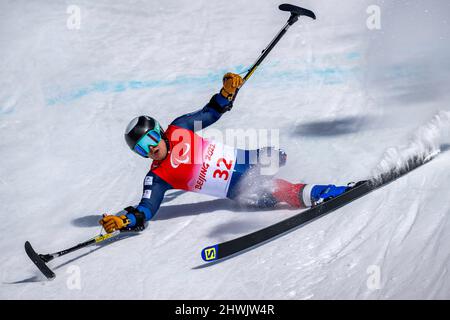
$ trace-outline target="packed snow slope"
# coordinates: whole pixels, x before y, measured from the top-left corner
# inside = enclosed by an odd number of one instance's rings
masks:
[[[333,299],[450,298],[450,152],[443,152],[437,159],[391,184],[307,226],[245,254],[207,268],[196,269],[201,263],[201,248],[251,232],[296,214],[298,210],[283,209],[259,211],[237,206],[233,202],[180,191],[170,191],[158,214],[142,234],[103,246],[87,248],[49,263],[58,275],[54,281],[46,281],[26,256],[22,245],[28,239],[41,254],[57,251],[99,234],[98,220],[102,213],[114,213],[141,200],[142,182],[150,163],[132,153],[124,143],[123,132],[130,119],[140,114],[154,115],[164,126],[176,117],[202,107],[221,86],[221,77],[226,71],[245,72],[286,21],[288,14],[278,10],[279,1],[218,0],[112,1],[0,1],[0,153],[0,200],[2,213],[0,254],[0,298],[19,299]],[[288,153],[288,164],[280,170],[279,176],[295,182],[343,184],[365,178],[392,165],[402,164],[402,151],[448,148],[450,50],[449,1],[308,0],[292,2],[316,11],[318,20],[302,19],[293,26],[241,91],[233,110],[214,125],[214,129],[279,129],[281,147]],[[366,27],[374,8],[377,4],[381,13],[380,30]],[[70,28],[73,3],[80,9],[80,29]]]

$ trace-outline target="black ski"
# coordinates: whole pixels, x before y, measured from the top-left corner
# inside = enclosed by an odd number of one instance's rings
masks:
[[[55,278],[55,274],[46,264],[49,260],[45,259],[45,256],[40,255],[36,253],[30,243],[30,242],[26,241],[25,244],[25,250],[28,256],[41,272],[49,279],[53,279]]]
[[[201,253],[202,259],[207,262],[214,262],[240,254],[277,238],[300,227],[342,207],[380,187],[384,186],[436,157],[439,152],[436,152],[427,157],[415,157],[410,159],[404,167],[387,173],[375,180],[364,181],[348,191],[337,197],[313,207],[294,216],[260,230],[254,232],[235,239],[204,248]]]

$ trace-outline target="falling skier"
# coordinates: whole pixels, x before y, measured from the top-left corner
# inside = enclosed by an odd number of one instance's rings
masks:
[[[254,150],[246,150],[238,149],[205,139],[194,132],[194,122],[201,123],[201,128],[206,128],[220,119],[223,114],[229,110],[237,90],[244,81],[238,74],[226,73],[223,79],[223,87],[201,110],[178,117],[164,131],[156,120],[148,116],[135,117],[128,125],[125,134],[125,139],[131,150],[143,157],[154,160],[144,180],[144,189],[142,198],[138,206],[125,208],[126,214],[114,215],[104,215],[100,222],[108,234],[117,230],[129,230],[140,231],[145,228],[145,222],[151,220],[158,210],[167,190],[176,189],[204,193],[218,197],[242,201],[243,190],[251,189],[256,183],[256,194],[252,194],[252,199],[245,199],[250,204],[265,208],[273,207],[278,203],[285,203],[295,208],[306,208],[335,197],[348,190],[348,186],[297,184],[291,183],[285,180],[256,174],[254,169],[261,166],[261,160],[265,155],[279,160],[279,167],[286,163],[287,155],[281,150],[277,150],[271,147]]]

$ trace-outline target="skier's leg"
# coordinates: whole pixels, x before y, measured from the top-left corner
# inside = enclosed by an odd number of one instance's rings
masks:
[[[262,149],[254,150],[249,150],[237,149],[237,155],[236,162],[227,193],[227,198],[234,200],[241,204],[254,207],[263,208],[268,208],[272,207],[278,202],[272,194],[271,190],[272,180],[272,176],[262,176],[260,173],[261,169],[260,156],[264,154],[274,155],[273,151],[269,154],[267,151],[261,152]],[[280,157],[284,162],[286,157]]]
[[[253,170],[249,169],[244,175],[237,171],[233,172],[232,178],[228,192],[227,197],[238,202],[239,203],[246,206],[261,208],[273,208],[279,201],[274,196],[271,191],[273,182],[272,177],[259,175],[258,170]]]
[[[350,188],[347,186],[324,185],[304,184],[294,184],[282,179],[274,179],[274,188],[272,192],[273,195],[278,202],[285,202],[294,207],[299,208],[311,207],[312,206],[338,196]]]
[[[282,179],[274,179],[270,176],[261,176],[261,168],[268,165],[273,165],[273,160],[277,161],[278,166],[284,166],[287,160],[287,155],[283,150],[279,150],[272,147],[265,147],[257,150],[246,150],[238,149],[235,167],[231,180],[228,192],[226,197],[242,202],[247,202],[251,205],[255,205],[259,207],[272,207],[280,202],[284,202],[296,208],[303,208],[312,206],[335,197],[349,189],[349,186],[322,185],[304,184],[302,183],[294,184]]]
[[[277,201],[278,202],[284,202],[295,208],[303,208],[307,206],[303,199],[303,190],[306,185],[304,184],[294,184],[282,179],[273,179],[273,187],[272,194]]]

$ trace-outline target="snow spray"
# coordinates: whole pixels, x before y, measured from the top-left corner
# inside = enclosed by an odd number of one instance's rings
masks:
[[[384,154],[380,162],[372,171],[373,180],[377,181],[383,176],[390,173],[397,173],[404,170],[413,163],[410,161],[417,162],[423,162],[428,157],[450,147],[450,120],[450,111],[440,111],[426,124],[418,128],[408,144],[398,147],[389,148]]]

